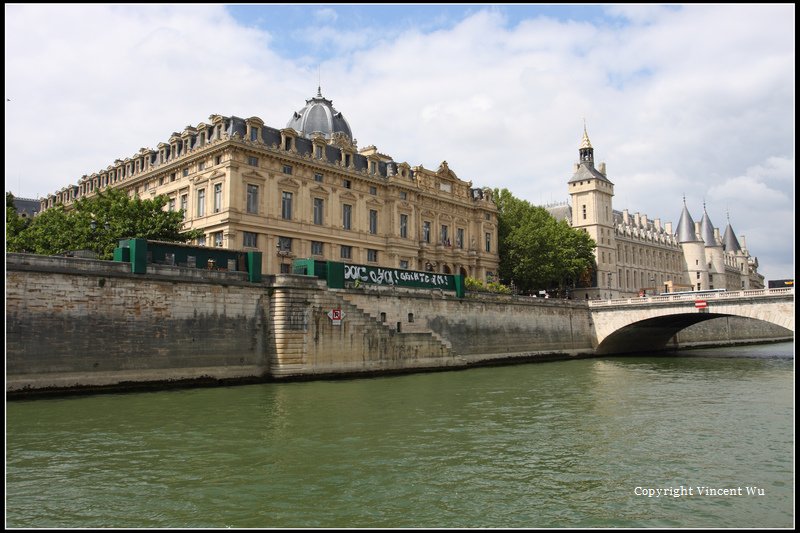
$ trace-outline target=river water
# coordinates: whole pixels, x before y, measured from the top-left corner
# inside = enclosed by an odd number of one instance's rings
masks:
[[[794,345],[780,344],[687,351],[677,356],[633,356],[518,365],[365,379],[284,383],[6,402],[6,527],[76,527],[343,527],[366,528],[411,527],[794,527]]]

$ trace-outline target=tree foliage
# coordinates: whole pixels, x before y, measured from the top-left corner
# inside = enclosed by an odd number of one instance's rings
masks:
[[[170,212],[163,209],[168,200],[166,196],[160,196],[150,200],[143,200],[137,197],[131,198],[124,192],[118,189],[109,189],[91,197],[82,198],[76,201],[72,209],[66,210],[62,205],[45,210],[32,219],[28,225],[10,238],[7,213],[7,251],[53,255],[73,250],[88,250],[96,252],[100,258],[111,259],[120,238],[139,238],[172,242],[185,242],[198,236],[200,232],[196,230],[181,232],[183,220],[181,212]]]
[[[558,289],[561,293],[568,287],[573,286],[594,267],[594,242],[585,232],[572,228],[567,221],[557,221],[543,208],[534,206],[525,200],[516,198],[506,189],[494,191],[494,198],[498,206],[498,224],[500,267],[499,272],[501,281],[507,285],[513,283],[516,289],[524,293],[533,291]]]
[[[7,192],[6,197],[6,248],[10,249],[13,244],[17,239],[19,234],[27,227],[29,220],[19,215],[14,204],[14,197],[11,192]]]

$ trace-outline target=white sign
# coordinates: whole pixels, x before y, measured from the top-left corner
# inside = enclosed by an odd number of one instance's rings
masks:
[[[337,326],[341,325],[341,323],[345,315],[345,313],[340,309],[333,309],[327,313],[328,317],[332,320],[332,325]]]

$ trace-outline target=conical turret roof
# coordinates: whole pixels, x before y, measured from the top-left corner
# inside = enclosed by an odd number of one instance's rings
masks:
[[[723,247],[724,251],[729,252],[737,252],[741,251],[741,247],[729,222],[728,223],[724,232],[723,241]]]
[[[688,242],[694,242],[698,241],[695,231],[695,224],[686,206],[685,201],[676,232],[676,236],[679,243]]]
[[[701,236],[706,246],[718,246],[718,245],[714,236],[714,227],[710,220],[704,205],[704,212],[703,217],[701,220]]]

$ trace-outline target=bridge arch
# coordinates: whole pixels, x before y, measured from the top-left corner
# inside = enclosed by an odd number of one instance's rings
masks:
[[[765,289],[717,294],[703,298],[706,307],[697,308],[698,296],[671,296],[590,302],[590,308],[596,353],[603,354],[667,350],[675,347],[674,343],[670,346],[670,341],[678,332],[697,323],[721,317],[742,317],[771,323],[786,329],[789,337],[794,331],[794,306],[793,289]]]

